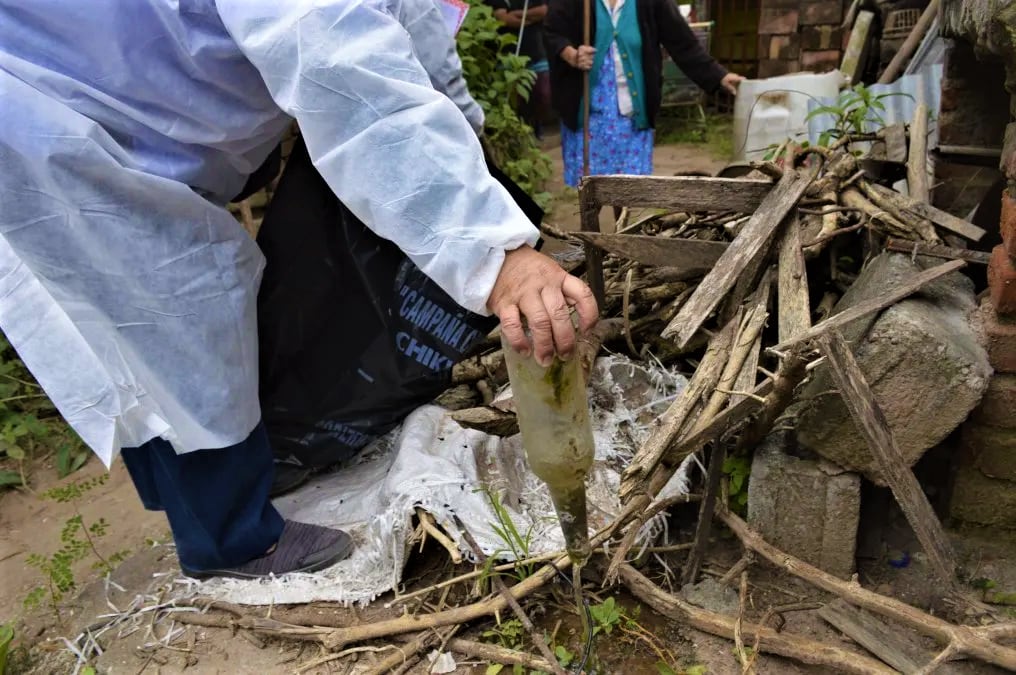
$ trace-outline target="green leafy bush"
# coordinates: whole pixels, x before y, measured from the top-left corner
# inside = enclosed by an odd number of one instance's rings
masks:
[[[549,158],[540,150],[532,130],[517,113],[518,102],[528,100],[535,77],[526,67],[529,58],[515,55],[516,35],[499,33],[500,22],[494,17],[491,9],[478,0],[470,0],[471,8],[457,36],[458,51],[463,64],[463,72],[471,94],[484,111],[486,119],[484,136],[492,158],[507,175],[544,207],[549,203],[549,194],[542,190],[552,170]]]

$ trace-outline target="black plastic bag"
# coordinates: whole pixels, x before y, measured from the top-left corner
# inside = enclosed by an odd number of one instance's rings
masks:
[[[393,244],[370,231],[337,198],[313,166],[302,140],[296,143],[256,239],[268,261],[257,302],[260,357],[260,394],[263,418],[277,459],[317,468],[348,460],[374,439],[391,430],[414,409],[430,401],[449,386],[452,365],[462,359],[496,324],[496,318],[479,316],[460,307]],[[492,165],[491,172],[508,190],[533,222],[539,223],[544,212],[519,188]]]

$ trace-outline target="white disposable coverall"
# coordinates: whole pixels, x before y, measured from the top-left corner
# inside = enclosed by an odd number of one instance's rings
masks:
[[[481,314],[506,252],[539,236],[502,187],[489,177],[475,133],[453,102],[432,87],[422,61],[436,84],[457,85],[455,61],[415,51],[413,39],[435,30],[432,0],[0,0],[0,326],[65,418],[107,465],[119,450],[162,436],[181,452],[232,445],[244,439],[259,420],[255,302],[264,257],[224,206],[276,144],[292,118],[297,120],[316,166],[340,199],[376,233],[395,242],[425,272],[463,306]],[[478,125],[460,90],[447,92]]]

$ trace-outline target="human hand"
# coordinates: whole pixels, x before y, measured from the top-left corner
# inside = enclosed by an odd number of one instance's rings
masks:
[[[591,69],[596,51],[594,47],[584,45],[577,48],[569,46],[562,51],[561,56],[571,67],[581,70],[587,71]]]
[[[533,350],[537,362],[543,366],[549,365],[555,354],[566,360],[573,354],[576,344],[576,337],[570,311],[573,306],[579,315],[579,330],[584,332],[592,328],[598,320],[597,304],[589,287],[579,279],[566,273],[556,262],[527,245],[508,252],[487,303],[488,309],[499,317],[503,335],[517,352],[526,356]],[[525,316],[533,341],[526,336],[522,321]]]
[[[721,81],[721,85],[725,90],[734,95],[738,94],[737,93],[739,83],[747,79],[738,74],[730,72]]]

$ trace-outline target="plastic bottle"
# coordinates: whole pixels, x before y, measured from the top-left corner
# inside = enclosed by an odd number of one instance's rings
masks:
[[[576,565],[583,565],[590,555],[587,525],[585,479],[594,459],[594,444],[589,417],[585,382],[578,358],[563,361],[555,357],[551,365],[545,368],[539,365],[533,356],[522,357],[502,338],[504,353],[527,461],[534,474],[547,484],[562,528],[569,556]]]

